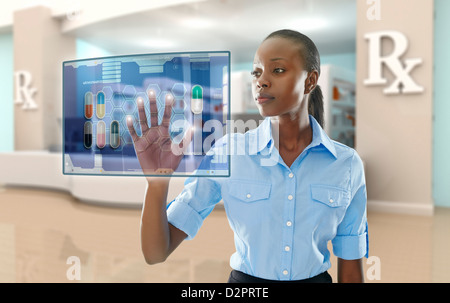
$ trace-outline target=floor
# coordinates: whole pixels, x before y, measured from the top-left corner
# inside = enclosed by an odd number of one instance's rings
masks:
[[[194,240],[184,242],[164,263],[151,266],[146,264],[141,254],[139,239],[140,210],[112,208],[81,203],[64,192],[25,188],[0,187],[0,282],[208,282],[226,282],[230,270],[229,259],[234,250],[233,239],[223,209],[215,209],[207,219]],[[370,257],[364,267],[366,282],[450,282],[450,208],[437,208],[433,217],[375,213],[368,213],[370,241]],[[333,255],[330,273],[336,281],[336,259]]]

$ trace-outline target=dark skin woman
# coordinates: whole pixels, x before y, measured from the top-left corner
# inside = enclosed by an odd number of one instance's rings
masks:
[[[262,117],[271,117],[275,144],[281,157],[286,165],[290,166],[306,147],[311,143],[313,135],[310,123],[309,114],[313,115],[323,128],[323,103],[320,89],[317,85],[320,73],[320,59],[316,48],[311,46],[308,41],[299,39],[286,33],[271,34],[262,42],[255,54],[252,73],[253,77],[253,96]],[[168,222],[166,207],[167,196],[170,178],[147,177],[148,186],[141,218],[141,237],[142,251],[147,263],[152,264],[163,262],[183,241],[188,235]],[[139,160],[145,172],[153,175],[158,167],[169,168],[175,170],[183,157],[180,152],[177,156],[152,147],[153,138],[151,137],[155,132],[150,133],[142,101],[137,100],[143,136],[137,136],[130,120],[128,124],[130,132],[133,138]],[[362,259],[348,260],[338,258],[338,282],[363,282]],[[161,125],[151,125],[152,130],[158,128],[160,133],[167,132],[173,98],[169,94],[166,98],[166,112]],[[157,115],[155,93],[150,91],[149,95],[151,115]],[[180,150],[186,149],[192,138],[192,131],[188,130],[182,144],[176,147]],[[165,144],[172,145],[169,139]]]

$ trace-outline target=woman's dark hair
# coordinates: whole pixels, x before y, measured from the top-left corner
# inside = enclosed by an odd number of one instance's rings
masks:
[[[303,46],[301,49],[301,55],[305,62],[305,71],[310,72],[316,70],[320,76],[320,56],[317,47],[311,39],[305,35],[299,32],[292,30],[284,29],[273,32],[264,39],[265,40],[278,37],[283,38],[290,40],[295,43],[301,44]],[[321,89],[318,84],[310,94],[308,102],[308,112],[315,118],[322,128],[324,127],[324,112],[323,97]]]

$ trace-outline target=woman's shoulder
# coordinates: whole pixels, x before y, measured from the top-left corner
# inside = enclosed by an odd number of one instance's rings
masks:
[[[337,157],[340,158],[344,159],[347,158],[353,158],[360,159],[360,157],[356,149],[348,146],[340,142],[330,139],[334,146],[336,151]]]

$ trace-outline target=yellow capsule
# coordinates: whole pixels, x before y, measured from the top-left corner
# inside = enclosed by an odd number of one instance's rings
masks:
[[[100,119],[102,119],[105,115],[106,110],[105,109],[105,96],[103,92],[101,91],[97,93],[96,112],[97,117]]]

